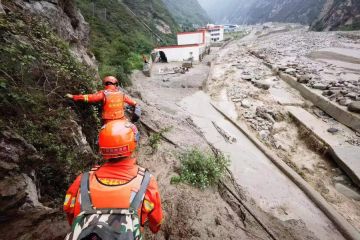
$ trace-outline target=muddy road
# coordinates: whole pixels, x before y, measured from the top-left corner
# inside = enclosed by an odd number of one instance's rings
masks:
[[[344,239],[336,227],[301,190],[270,162],[263,153],[232,124],[212,107],[211,103],[221,106],[231,116],[246,124],[271,150],[296,171],[318,191],[348,220],[358,228],[359,206],[357,201],[341,194],[335,189],[333,179],[337,177],[357,191],[342,171],[329,159],[311,146],[301,134],[301,128],[288,115],[284,107],[289,106],[313,107],[295,90],[279,79],[264,65],[262,61],[249,53],[249,45],[253,45],[258,39],[265,40],[274,34],[260,33],[256,29],[244,39],[235,41],[221,49],[214,48],[211,55],[206,57],[202,63],[196,64],[185,74],[164,74],[164,70],[180,66],[180,63],[154,64],[152,70],[152,77],[148,78],[139,72],[133,75],[133,86],[130,90],[133,96],[137,96],[144,107],[144,122],[147,126],[141,126],[144,135],[140,152],[141,163],[155,172],[162,192],[166,217],[164,230],[154,239],[256,239],[295,239]],[[185,185],[171,185],[170,180],[179,165],[177,154],[185,149],[196,147],[210,152],[209,143],[229,156],[231,160],[231,173],[225,181],[236,197],[222,187],[200,191]],[[162,143],[160,149],[153,154],[147,146],[148,137],[154,129],[158,131],[167,127],[172,127],[165,135],[172,141]],[[340,124],[327,121],[339,128],[346,139],[351,138],[356,139],[356,134]],[[262,226],[239,202],[237,198],[246,204],[267,229]],[[254,85],[247,77],[255,75],[262,84]],[[208,62],[213,64],[210,69]]]

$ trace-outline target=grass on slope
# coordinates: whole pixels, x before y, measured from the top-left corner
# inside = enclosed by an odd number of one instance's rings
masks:
[[[122,84],[126,86],[130,84],[128,77],[132,70],[142,68],[142,54],[149,54],[158,41],[156,37],[143,25],[139,21],[143,21],[157,34],[165,41],[163,44],[175,42],[175,34],[164,34],[157,30],[156,25],[159,20],[170,24],[170,28],[173,33],[177,31],[177,27],[160,0],[151,0],[141,1],[137,0],[125,1],[121,3],[117,0],[77,0],[78,6],[91,28],[91,49],[99,63],[99,72],[101,77],[108,75],[114,75],[122,80]],[[125,4],[135,12],[138,18],[134,17],[124,5]]]
[[[79,89],[83,92],[87,92],[94,88],[92,81],[94,74],[92,70],[76,61],[71,54],[68,45],[57,37],[46,24],[42,23],[40,19],[31,16],[21,11],[10,14],[0,14],[0,130],[11,130],[17,133],[36,148],[43,160],[21,167],[25,168],[29,167],[35,170],[40,186],[43,201],[62,197],[73,176],[83,169],[95,159],[90,155],[80,151],[72,136],[76,127],[75,121],[85,123],[82,127],[88,140],[96,139],[98,122],[95,111],[87,107],[71,110],[63,97],[68,92],[73,92]]]
[[[171,13],[174,17],[177,22],[181,25],[184,30],[191,29],[193,28],[193,24],[195,24],[201,26],[205,25],[211,21],[206,12],[205,12],[197,1],[198,0],[181,0],[183,1],[175,0],[163,0],[163,1],[166,5]]]

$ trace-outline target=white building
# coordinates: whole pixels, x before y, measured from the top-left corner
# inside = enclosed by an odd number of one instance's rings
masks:
[[[189,45],[177,45],[165,46],[159,47],[154,50],[159,53],[160,57],[162,55],[160,54],[165,54],[166,60],[168,62],[181,61],[185,61],[191,59],[193,59],[193,61],[200,61],[200,48],[199,44],[193,44]]]
[[[211,36],[211,41],[214,42],[223,41],[224,37],[224,26],[220,25],[207,24],[206,28],[210,34]]]
[[[227,32],[234,32],[238,30],[238,26],[237,25],[229,24],[225,24],[224,26],[224,30],[225,34]]]
[[[159,56],[166,56],[164,57],[168,62],[179,61],[187,61],[185,60],[201,61],[203,57],[210,49],[211,37],[207,30],[203,29],[193,32],[181,32],[177,34],[177,39],[178,45],[164,46],[158,47],[153,51],[159,53]]]

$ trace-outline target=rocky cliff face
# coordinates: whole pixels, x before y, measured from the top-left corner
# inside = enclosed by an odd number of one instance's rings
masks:
[[[311,29],[316,31],[329,30],[356,30],[360,29],[360,0],[346,0],[342,1],[338,0],[328,0],[324,6],[324,10],[322,16],[316,21],[312,24]]]
[[[36,1],[30,1],[30,2],[19,0],[15,0],[15,3],[34,15],[43,17],[57,33],[61,38],[69,44],[72,52],[78,60],[94,68],[96,67],[95,58],[87,50],[89,43],[89,38],[90,28],[79,10],[75,6],[75,2],[72,0],[58,0]]]
[[[42,161],[43,159],[39,152],[23,138],[14,132],[10,131],[4,131],[0,133],[0,172],[2,176],[0,183],[0,195],[1,229],[2,239],[62,239],[69,228],[60,211],[45,206],[39,202],[40,195],[37,184],[37,177],[35,169],[36,164]]]
[[[65,92],[90,91],[95,88],[96,66],[94,59],[87,49],[89,28],[72,0],[27,1],[19,0],[6,0],[0,3],[0,196],[0,223],[1,239],[62,239],[68,230],[68,226],[61,208],[61,203],[66,189],[80,170],[92,165],[96,158],[91,146],[97,132],[97,120],[94,110],[73,106],[63,98]]]

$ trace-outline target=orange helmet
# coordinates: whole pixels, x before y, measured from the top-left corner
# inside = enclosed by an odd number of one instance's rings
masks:
[[[103,83],[104,84],[108,83],[117,84],[118,82],[117,78],[113,77],[115,76],[106,76],[105,78],[104,76]]]
[[[114,158],[125,157],[129,156],[134,152],[136,148],[139,135],[138,131],[135,125],[126,120],[112,120],[104,125],[101,130],[99,134],[99,144],[100,152],[104,159],[109,159]]]

